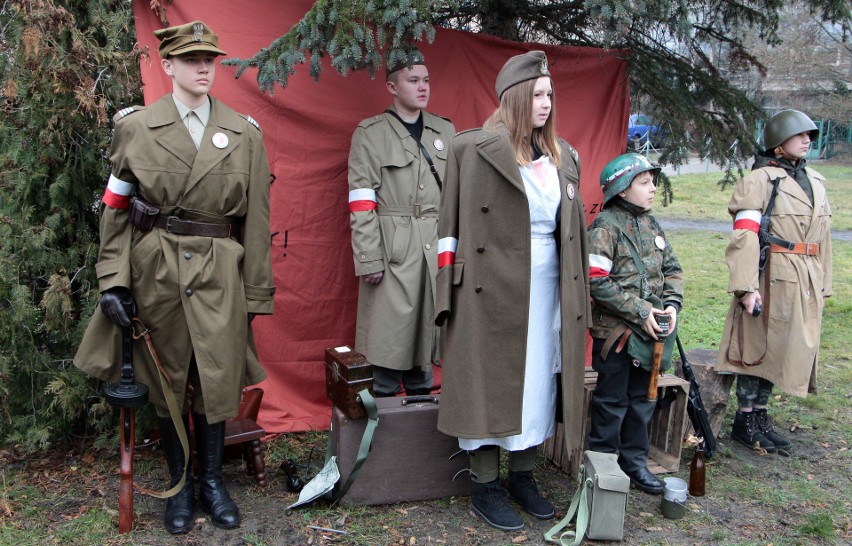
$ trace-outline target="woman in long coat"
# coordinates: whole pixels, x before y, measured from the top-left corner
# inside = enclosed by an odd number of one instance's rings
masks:
[[[472,510],[494,527],[512,531],[523,527],[523,521],[507,503],[498,480],[499,446],[509,452],[508,492],[524,510],[542,519],[553,517],[553,506],[537,492],[532,472],[537,446],[554,433],[559,393],[569,451],[579,445],[586,333],[589,323],[588,256],[583,208],[579,190],[579,162],[575,149],[555,136],[555,102],[544,52],[535,51],[510,58],[497,77],[496,90],[501,104],[482,129],[462,133],[456,136],[448,162],[439,223],[439,270],[437,284],[436,323],[446,325],[444,375],[438,427],[442,432],[459,438],[460,447],[471,453]]]
[[[736,372],[738,407],[731,436],[751,448],[756,444],[770,452],[790,447],[790,441],[775,431],[767,412],[767,404],[774,386],[795,396],[804,396],[815,388],[822,315],[825,298],[832,295],[832,266],[830,224],[831,215],[823,176],[806,166],[805,158],[811,142],[819,133],[811,118],[796,110],[783,110],[769,119],[764,131],[765,151],[756,157],[753,170],[738,183],[727,209],[734,219],[733,232],[726,253],[730,273],[728,289],[733,295],[716,364],[717,372]],[[758,268],[761,248],[759,237],[761,222],[766,218],[770,221],[766,266],[761,273]],[[761,304],[763,313],[754,313],[755,306]],[[773,190],[777,194],[769,211]]]

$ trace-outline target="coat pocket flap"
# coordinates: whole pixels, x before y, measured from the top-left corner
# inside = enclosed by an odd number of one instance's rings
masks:
[[[453,273],[452,284],[455,286],[459,286],[462,282],[464,263],[462,262],[457,262],[452,265],[453,269]]]

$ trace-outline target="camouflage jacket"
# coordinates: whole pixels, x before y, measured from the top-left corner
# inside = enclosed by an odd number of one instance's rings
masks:
[[[683,271],[659,224],[650,213],[623,200],[619,200],[602,211],[588,228],[590,263],[590,289],[592,300],[592,337],[605,339],[622,321],[635,329],[640,329],[651,312],[652,304],[646,300],[654,294],[665,305],[673,304],[679,309],[683,301]],[[634,244],[637,252],[646,269],[644,274],[640,273],[631,252],[631,240]]]

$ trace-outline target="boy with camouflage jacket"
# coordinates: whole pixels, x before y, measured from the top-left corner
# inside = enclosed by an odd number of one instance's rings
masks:
[[[647,469],[648,428],[656,403],[647,398],[651,365],[650,358],[630,355],[627,340],[632,335],[654,340],[663,331],[656,320],[659,315],[669,315],[672,338],[683,296],[682,269],[660,226],[650,213],[655,191],[655,178],[661,169],[639,154],[624,154],[611,161],[603,170],[600,180],[604,198],[604,208],[588,229],[589,240],[590,288],[592,299],[592,367],[599,374],[590,406],[591,427],[588,439],[589,449],[607,453],[619,453],[619,464],[636,488],[652,494],[661,494],[664,485]],[[662,362],[664,369],[670,363]]]

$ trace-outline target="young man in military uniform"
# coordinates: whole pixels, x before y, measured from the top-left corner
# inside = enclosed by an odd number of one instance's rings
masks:
[[[430,95],[429,73],[421,53],[413,49],[406,60],[387,67],[386,88],[393,98],[393,105],[382,114],[363,120],[353,134],[349,160],[349,201],[355,271],[360,280],[355,346],[374,366],[374,391],[377,396],[394,396],[402,383],[407,394],[428,394],[433,384],[431,365],[437,357],[437,330],[434,324],[434,288],[437,271],[437,223],[441,184],[448,151],[455,130],[451,121],[425,111]]]
[[[772,452],[789,449],[792,442],[775,430],[767,409],[773,386],[793,395],[802,397],[815,390],[822,316],[826,298],[832,296],[831,214],[823,175],[806,166],[806,155],[819,130],[806,114],[796,110],[782,110],[769,119],[763,132],[764,150],[756,156],[751,172],[739,181],[727,208],[734,220],[732,235],[726,251],[726,259],[730,272],[728,290],[733,295],[716,363],[716,371],[737,373],[737,407],[731,437],[749,447]],[[769,221],[764,240],[762,226]],[[765,258],[765,267],[758,266]],[[754,312],[761,305],[763,312]]]
[[[216,57],[227,54],[218,47],[218,36],[204,23],[197,21],[156,31],[163,70],[172,80],[173,91],[147,107],[129,107],[117,113],[110,157],[112,170],[103,199],[97,269],[102,313],[94,313],[74,362],[81,370],[107,381],[116,381],[120,371],[121,329],[130,326],[132,317],[122,302],[132,301],[138,317],[152,332],[153,342],[171,386],[164,393],[155,362],[142,343],[134,343],[134,367],[138,381],[149,387],[149,397],[158,414],[163,447],[173,487],[185,476],[184,487],[167,501],[164,522],[169,533],[186,533],[194,527],[194,479],[179,438],[189,431],[189,413],[192,409],[199,463],[200,502],[218,528],[237,528],[241,518],[223,483],[224,420],[237,414],[242,387],[259,382],[265,377],[255,352],[250,323],[255,314],[272,314],[274,289],[271,270],[269,215],[269,168],[260,128],[251,118],[238,114],[208,94],[215,76]],[[184,421],[170,419],[166,400],[173,397]]]
[[[644,352],[630,345],[641,337],[649,344],[657,340],[662,329],[656,320],[662,315],[670,317],[668,355],[674,340],[677,316],[683,302],[683,271],[660,226],[650,213],[655,193],[655,178],[661,169],[639,154],[632,153],[621,155],[606,165],[601,174],[600,181],[604,197],[604,209],[588,228],[589,240],[590,289],[592,300],[592,367],[599,374],[590,406],[589,450],[619,454],[618,463],[636,488],[651,494],[662,494],[663,484],[646,468],[649,444],[648,429],[657,401],[648,399],[651,365],[650,351]],[[670,362],[663,358],[661,371],[670,367]]]

